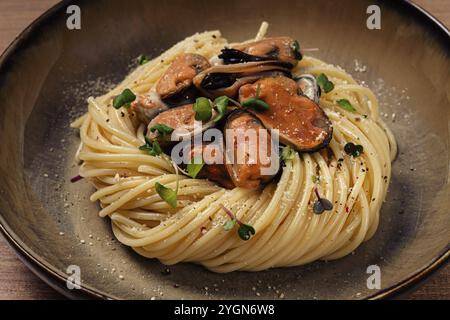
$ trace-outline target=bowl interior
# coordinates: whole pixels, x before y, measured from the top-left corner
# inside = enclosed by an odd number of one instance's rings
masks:
[[[71,31],[66,28],[66,7],[62,5],[23,36],[23,40],[5,60],[0,73],[0,213],[0,221],[24,248],[58,274],[64,275],[70,265],[80,266],[83,285],[112,297],[125,298],[224,298],[245,299],[252,298],[265,299],[278,298],[282,292],[287,299],[365,298],[397,284],[429,264],[449,248],[450,238],[449,139],[450,53],[448,40],[423,16],[410,14],[406,5],[381,4],[382,30],[369,30],[366,26],[368,1],[340,1],[338,7],[331,1],[304,0],[266,1],[259,0],[199,1],[150,1],[128,0],[125,15],[122,1],[78,1],[82,14],[81,30]],[[102,94],[131,70],[134,58],[143,53],[155,56],[187,36],[199,31],[218,29],[232,42],[253,37],[263,19],[271,22],[270,35],[288,35],[299,39],[303,48],[320,48],[313,55],[343,68],[372,89],[379,96],[383,116],[398,140],[400,152],[393,166],[393,178],[386,201],[382,209],[380,226],[374,238],[360,247],[354,254],[336,261],[315,263],[305,266],[248,273],[215,274],[195,265],[183,264],[170,267],[170,274],[164,274],[165,267],[157,261],[144,259],[114,240],[109,221],[97,217],[98,205],[88,200],[93,189],[85,180],[72,185],[68,179],[78,173],[73,159],[79,140],[76,131],[69,128],[69,122],[86,111],[85,97]],[[381,290],[367,289],[367,267],[378,264],[382,273]]]

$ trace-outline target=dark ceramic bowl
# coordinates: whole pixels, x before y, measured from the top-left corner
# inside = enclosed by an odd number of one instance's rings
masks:
[[[287,299],[329,299],[378,298],[387,296],[426,276],[449,257],[450,227],[449,149],[450,44],[448,31],[424,11],[403,1],[381,1],[381,30],[366,29],[366,9],[373,1],[336,1],[298,0],[268,1],[259,0],[197,1],[178,0],[170,1],[128,0],[125,12],[123,1],[77,1],[82,13],[81,31],[66,29],[67,3],[58,4],[25,30],[3,55],[0,62],[0,221],[2,231],[28,264],[48,282],[63,289],[68,266],[77,264],[81,269],[82,290],[63,291],[70,296],[90,295],[105,298],[218,298],[251,299],[258,291],[263,299],[277,298],[282,292]],[[360,247],[354,254],[333,262],[317,262],[306,266],[253,273],[214,274],[197,265],[183,264],[170,267],[170,275],[162,273],[165,267],[155,260],[146,260],[113,240],[109,220],[97,217],[97,204],[87,201],[92,188],[87,182],[70,183],[68,179],[78,173],[73,158],[79,140],[75,131],[69,128],[69,122],[86,110],[85,97],[105,92],[107,86],[122,79],[130,71],[130,62],[141,53],[156,55],[180,40],[198,31],[219,28],[227,38],[237,42],[253,36],[262,20],[271,21],[270,35],[290,35],[300,40],[303,46],[320,48],[315,56],[341,66],[373,89],[379,97],[386,120],[398,139],[400,152],[393,166],[393,179],[381,216],[381,224],[374,238]],[[369,265],[378,265],[381,270],[381,289],[370,289],[366,286]],[[368,66],[364,73],[357,64]]]

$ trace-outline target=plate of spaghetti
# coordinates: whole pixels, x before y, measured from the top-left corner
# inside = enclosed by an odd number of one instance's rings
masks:
[[[182,13],[181,4],[153,4],[159,8],[152,12],[145,1],[133,1],[125,18],[118,2],[95,1],[74,6],[83,12],[79,30],[68,29],[66,4],[59,4],[39,19],[2,57],[0,72],[3,83],[0,92],[6,104],[0,129],[2,136],[0,220],[5,235],[34,268],[61,289],[74,272],[82,276],[76,293],[60,289],[69,296],[90,294],[102,298],[191,299],[354,299],[383,297],[398,291],[436,269],[448,257],[449,235],[448,133],[448,93],[450,58],[448,31],[421,9],[404,2],[376,6],[348,1],[336,9],[331,2],[287,1],[282,4],[251,1],[224,9],[218,4],[189,4],[190,11]],[[384,23],[373,27],[379,9]],[[181,17],[174,25],[168,22],[167,15]],[[28,90],[17,86],[24,81],[30,84]],[[102,8],[100,17],[93,14]]]

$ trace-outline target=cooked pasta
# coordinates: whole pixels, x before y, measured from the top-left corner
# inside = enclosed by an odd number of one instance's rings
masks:
[[[327,148],[313,153],[295,153],[292,158],[284,163],[280,177],[260,190],[237,188],[227,190],[206,179],[192,179],[180,174],[167,156],[150,156],[138,148],[145,143],[145,128],[128,109],[122,108],[118,110],[112,107],[112,99],[127,87],[137,94],[144,94],[151,90],[178,54],[187,52],[200,54],[208,59],[214,58],[227,43],[218,30],[196,34],[180,42],[158,57],[139,67],[114,89],[101,97],[88,99],[88,112],[71,124],[80,130],[81,144],[76,156],[82,163],[79,170],[80,175],[91,180],[97,191],[91,195],[91,201],[99,201],[101,208],[99,216],[110,218],[114,234],[119,241],[145,257],[158,259],[168,265],[184,262],[198,263],[215,272],[223,273],[239,270],[256,271],[277,267],[297,266],[321,259],[330,260],[342,257],[354,251],[359,245],[373,236],[378,226],[380,209],[385,198],[391,175],[391,163],[396,153],[396,143],[394,137],[379,117],[378,100],[370,89],[359,84],[342,69],[306,55],[295,68],[293,74],[307,73],[317,76],[323,73],[334,83],[334,90],[328,93],[322,92],[320,104],[333,125],[333,137]],[[223,226],[229,218],[222,205],[234,213],[237,219],[252,226],[257,233],[249,240],[244,242],[236,233],[225,230]],[[173,208],[159,196],[155,189],[156,182],[175,189],[178,182],[178,206]],[[316,191],[333,204],[333,209],[320,214],[314,212],[313,207],[316,197]],[[344,151],[344,147],[349,141],[362,146],[364,151],[359,157],[353,157]],[[336,102],[341,99],[347,99],[356,110],[346,110]],[[262,40],[268,28],[264,23],[257,37]]]

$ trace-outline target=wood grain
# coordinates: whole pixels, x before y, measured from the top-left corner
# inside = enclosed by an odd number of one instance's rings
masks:
[[[49,287],[32,273],[28,269],[16,256],[13,251],[7,244],[1,235],[0,238],[0,299],[59,299],[63,297]],[[38,16],[53,5],[59,1],[56,0],[0,0],[0,52],[2,52],[17,35]],[[404,297],[410,299],[450,299],[450,264],[437,272],[434,276],[415,292]],[[415,2],[430,12],[448,27],[450,27],[450,1],[446,0],[415,0]]]

